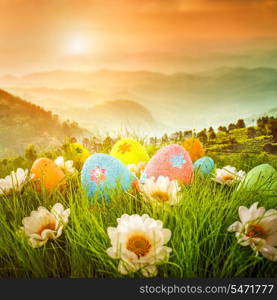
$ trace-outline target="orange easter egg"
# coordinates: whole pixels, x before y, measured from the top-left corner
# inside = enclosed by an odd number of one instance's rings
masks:
[[[40,158],[35,161],[32,166],[31,171],[32,180],[35,184],[36,189],[41,192],[42,187],[46,189],[47,191],[51,191],[53,189],[58,186],[65,177],[65,175],[61,168],[56,165],[53,161],[47,158]]]
[[[199,139],[195,138],[189,138],[185,140],[183,144],[183,147],[188,151],[191,158],[192,162],[194,162],[205,155],[204,147],[203,146]]]

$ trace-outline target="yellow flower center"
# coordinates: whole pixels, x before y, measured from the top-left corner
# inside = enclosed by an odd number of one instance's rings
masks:
[[[152,197],[159,201],[160,202],[167,202],[169,199],[169,194],[165,192],[161,191],[155,191],[151,194],[151,198]]]
[[[151,248],[151,244],[148,238],[143,235],[139,234],[135,234],[130,237],[127,242],[127,246],[126,248],[130,251],[134,253],[139,257],[146,256],[149,252]]]
[[[252,238],[260,238],[265,239],[267,235],[266,231],[261,225],[257,224],[252,224],[254,225],[250,225],[247,233],[246,236]]]
[[[140,166],[139,168],[142,172],[145,168],[145,164],[144,164]]]
[[[50,221],[50,222],[42,224],[38,229],[36,232],[36,234],[41,235],[42,232],[47,229],[51,230],[55,230],[56,228],[56,223],[52,221]]]
[[[232,180],[233,178],[233,176],[231,175],[226,175],[222,177],[224,181]]]

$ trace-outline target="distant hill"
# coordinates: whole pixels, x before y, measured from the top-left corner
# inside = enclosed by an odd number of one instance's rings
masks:
[[[117,134],[118,131],[125,132],[126,130],[138,134],[143,134],[158,133],[166,131],[166,127],[156,121],[152,115],[144,106],[133,101],[125,100],[117,100],[113,101],[108,101],[94,106],[87,112],[92,116],[91,118],[90,125],[95,127],[99,129],[103,134],[105,131],[109,134]]]
[[[194,128],[200,130],[204,127],[224,125],[235,121],[240,118],[248,118],[276,107],[277,95],[277,69],[271,68],[255,68],[226,67],[213,70],[191,74],[184,72],[169,74],[145,71],[124,71],[102,70],[95,72],[58,71],[35,73],[19,77],[11,76],[0,77],[0,85],[20,96],[27,96],[32,102],[43,106],[62,115],[76,120],[83,126],[87,126],[87,117],[81,117],[80,111],[84,111],[95,105],[116,99],[129,99],[145,107],[153,116],[157,122],[165,125],[171,131]]]
[[[28,144],[35,144],[42,147],[47,148],[58,145],[62,142],[65,136],[80,136],[85,134],[88,132],[78,127],[78,123],[64,122],[60,121],[57,115],[53,115],[51,111],[47,111],[36,105],[32,104],[5,91],[0,88],[0,156],[7,154],[10,156],[14,154],[21,154]]]

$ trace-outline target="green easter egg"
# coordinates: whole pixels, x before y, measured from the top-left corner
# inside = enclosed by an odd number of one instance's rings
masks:
[[[237,190],[242,189],[250,191],[251,190],[267,194],[277,194],[277,172],[271,165],[267,164],[262,164],[257,166],[250,170],[240,184],[239,185]]]

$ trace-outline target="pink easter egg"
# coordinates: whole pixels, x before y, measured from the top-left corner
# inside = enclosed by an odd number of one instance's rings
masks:
[[[176,144],[172,144],[161,148],[156,153],[150,160],[146,166],[144,172],[143,176],[146,178],[154,177],[156,179],[161,176],[169,177],[170,180],[176,180],[180,183],[190,184],[193,179],[193,165],[190,157],[188,152],[181,146]]]

